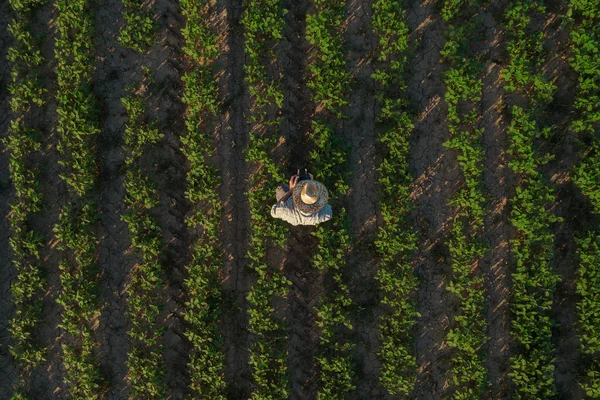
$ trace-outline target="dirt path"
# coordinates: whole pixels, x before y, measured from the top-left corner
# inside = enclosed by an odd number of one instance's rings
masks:
[[[348,119],[343,122],[343,137],[351,143],[350,164],[353,168],[350,194],[348,198],[348,211],[351,216],[351,226],[354,244],[349,260],[351,260],[351,291],[352,301],[358,311],[353,318],[356,368],[357,378],[357,387],[352,397],[357,399],[372,398],[384,398],[386,391],[379,385],[379,361],[376,355],[379,345],[376,316],[376,309],[379,302],[377,295],[376,268],[372,244],[377,234],[377,217],[376,213],[378,201],[376,164],[377,166],[376,150],[374,82],[370,76],[374,71],[371,61],[371,54],[377,43],[377,38],[371,30],[371,7],[373,2],[368,0],[355,0],[348,3],[344,37],[349,69],[353,78],[352,89],[349,97],[350,103],[347,113]]]
[[[412,33],[410,41],[417,46],[415,53],[409,58],[410,74],[408,82],[408,93],[412,103],[416,107],[415,138],[411,147],[411,167],[417,175],[416,188],[412,195],[416,202],[417,212],[414,224],[421,235],[417,258],[417,270],[423,279],[418,294],[418,305],[421,316],[417,321],[416,344],[418,370],[415,396],[422,399],[442,398],[447,388],[448,348],[444,343],[444,338],[455,307],[445,287],[445,281],[450,271],[448,246],[444,243],[447,232],[447,223],[453,211],[446,205],[457,185],[462,182],[455,157],[448,154],[442,144],[450,137],[445,122],[447,113],[443,96],[443,66],[439,61],[444,42],[444,24],[435,12],[435,4],[412,1],[408,7],[408,26]]]
[[[9,155],[4,146],[0,144],[0,393],[12,393],[11,389],[17,376],[8,347],[11,339],[8,329],[9,321],[14,309],[10,290],[10,286],[15,277],[15,271],[10,261],[11,253],[9,243],[9,231],[8,222],[9,202],[13,194],[12,185],[9,178]],[[12,18],[8,1],[0,1],[0,138],[2,139],[6,137],[10,119],[9,93],[7,87],[10,82],[10,73],[11,67],[6,57],[9,47],[12,43],[12,37],[6,29]]]
[[[314,359],[316,353],[319,335],[315,323],[316,311],[315,307],[322,292],[322,274],[310,264],[317,242],[310,234],[314,229],[310,227],[290,227],[291,233],[287,242],[287,254],[284,263],[285,276],[293,283],[288,299],[285,317],[289,324],[288,337],[288,371],[290,375],[291,389],[290,399],[314,399],[317,394],[317,378]],[[310,46],[305,38],[306,16],[309,7],[308,0],[286,0],[283,7],[290,11],[286,14],[286,26],[281,51],[281,61],[283,65],[283,89],[285,98],[283,108],[284,123],[282,132],[287,144],[289,167],[288,176],[297,172],[297,169],[306,168],[318,178],[318,171],[311,170],[309,162],[309,145],[307,133],[310,129],[310,120],[314,107],[309,90],[306,86],[306,54]]]
[[[586,222],[595,220],[586,208],[572,180],[572,171],[578,157],[574,145],[577,136],[570,130],[577,87],[577,78],[568,61],[570,54],[570,33],[562,27],[560,16],[565,15],[567,11],[567,5],[562,2],[553,2],[548,5],[548,18],[544,25],[544,30],[548,39],[546,45],[551,56],[543,71],[549,79],[555,81],[558,89],[553,101],[547,109],[547,123],[555,126],[555,137],[549,140],[544,150],[555,155],[555,160],[551,161],[544,169],[545,174],[554,186],[558,200],[554,212],[565,220],[551,227],[555,236],[554,251],[555,271],[562,279],[557,284],[551,317],[557,324],[553,333],[553,341],[556,347],[555,377],[558,398],[583,398],[583,393],[577,382],[577,371],[581,357],[576,331],[577,314],[576,309],[577,299],[575,281],[578,269],[575,238],[586,232]]]
[[[96,49],[97,53],[94,90],[97,98],[103,124],[98,147],[100,174],[97,197],[99,221],[98,236],[100,241],[98,248],[99,257],[98,264],[103,273],[101,284],[102,299],[107,303],[100,321],[101,346],[99,354],[103,370],[107,376],[110,387],[108,398],[116,399],[126,396],[128,388],[125,379],[127,371],[126,362],[129,349],[127,303],[123,292],[127,277],[135,261],[128,253],[130,242],[128,227],[121,218],[127,213],[124,201],[125,190],[123,186],[125,168],[124,162],[127,155],[123,148],[125,123],[127,118],[120,100],[127,94],[126,87],[140,77],[135,75],[135,67],[139,57],[133,52],[121,46],[116,41],[120,26],[124,23],[122,2],[118,0],[96,2]]]
[[[54,51],[56,31],[52,22],[57,15],[53,3],[48,3],[39,9],[36,15],[37,23],[33,24],[37,34],[46,35],[41,44],[42,55],[47,62],[41,69],[40,74],[47,92],[45,108],[31,117],[37,121],[33,126],[42,133],[42,153],[36,161],[40,174],[38,178],[45,203],[40,214],[32,220],[32,227],[44,236],[46,246],[40,249],[40,255],[47,273],[47,284],[48,294],[45,298],[44,318],[39,335],[42,343],[48,350],[47,362],[43,363],[33,373],[30,386],[34,394],[40,398],[48,398],[66,392],[64,380],[65,371],[62,363],[60,343],[56,338],[63,332],[58,326],[61,320],[62,307],[55,302],[61,290],[59,263],[62,254],[53,248],[54,240],[53,228],[57,222],[60,209],[67,201],[67,190],[66,185],[59,176],[61,172],[58,162],[60,155],[57,150],[58,136],[56,129],[57,123],[56,102],[57,85],[55,72],[56,62]]]
[[[484,222],[484,239],[489,248],[481,266],[485,277],[485,289],[487,293],[488,315],[488,338],[486,367],[488,371],[491,385],[488,396],[495,399],[509,399],[508,374],[510,353],[510,316],[507,298],[510,290],[509,255],[509,240],[515,235],[508,220],[507,200],[514,191],[514,177],[507,165],[507,156],[505,151],[507,144],[506,128],[507,122],[503,115],[503,107],[504,91],[502,86],[498,84],[500,71],[506,61],[505,50],[504,33],[499,23],[506,2],[501,2],[483,12],[485,31],[485,47],[489,48],[483,76],[483,94],[480,111],[482,116],[483,142],[486,152],[484,163],[484,187],[488,202],[486,206],[487,213]]]
[[[189,341],[185,339],[183,332],[183,280],[187,275],[186,268],[191,258],[191,246],[189,233],[184,219],[190,207],[185,195],[187,166],[185,157],[180,150],[181,143],[179,137],[185,135],[186,130],[184,120],[185,106],[181,100],[183,87],[181,77],[183,73],[181,48],[183,41],[180,31],[185,22],[176,0],[157,0],[154,6],[159,27],[158,42],[142,57],[141,64],[149,68],[151,76],[149,88],[148,109],[152,117],[156,118],[158,131],[164,135],[162,141],[148,152],[146,160],[147,172],[156,184],[160,197],[160,202],[157,208],[152,210],[153,215],[162,232],[164,245],[162,250],[164,255],[162,262],[167,282],[164,295],[163,323],[167,328],[163,340],[163,357],[166,367],[166,381],[170,395],[175,399],[183,398],[187,392],[188,380],[185,365],[188,361]]]
[[[233,0],[218,0],[216,4],[217,14],[216,27],[219,34],[219,47],[221,56],[218,62],[219,68],[222,72],[219,76],[219,88],[223,104],[220,120],[216,129],[216,134],[219,138],[218,149],[222,182],[220,193],[224,213],[221,225],[221,235],[224,252],[223,286],[224,294],[222,335],[224,339],[225,359],[225,378],[228,385],[226,396],[232,399],[245,399],[250,396],[252,371],[249,365],[249,339],[246,295],[249,291],[251,282],[248,272],[246,255],[248,250],[249,216],[248,202],[245,193],[247,189],[248,170],[243,153],[248,143],[247,134],[248,130],[245,115],[248,109],[249,99],[244,87],[244,71],[243,32],[239,22],[242,14],[241,2]]]

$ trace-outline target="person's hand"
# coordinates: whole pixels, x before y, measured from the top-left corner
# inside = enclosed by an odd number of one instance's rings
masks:
[[[312,174],[310,173],[308,174],[311,180],[314,180],[314,178]]]
[[[298,181],[299,177],[298,175],[293,175],[290,179],[289,184],[290,190],[293,190],[295,187]]]

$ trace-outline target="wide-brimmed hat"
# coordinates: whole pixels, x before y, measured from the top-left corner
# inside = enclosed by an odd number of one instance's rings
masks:
[[[328,198],[328,192],[326,186],[319,182],[314,180],[303,180],[298,182],[293,190],[293,198],[295,205],[299,211],[305,214],[312,214],[317,212],[327,204]]]

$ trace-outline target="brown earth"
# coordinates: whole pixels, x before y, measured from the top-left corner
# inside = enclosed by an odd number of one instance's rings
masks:
[[[17,377],[15,368],[8,347],[12,340],[8,331],[9,321],[14,311],[10,289],[11,283],[15,278],[15,272],[10,262],[11,252],[9,244],[9,232],[8,221],[9,203],[14,196],[14,192],[9,176],[9,155],[4,146],[0,144],[0,393],[9,393]],[[11,115],[10,111],[8,86],[10,79],[11,66],[6,57],[9,47],[13,41],[12,37],[7,30],[8,25],[11,21],[11,14],[8,0],[0,1],[0,140],[6,137]]]
[[[249,172],[243,152],[247,146],[249,128],[246,121],[249,99],[244,83],[244,73],[243,32],[240,22],[242,8],[239,2],[232,0],[217,0],[215,8],[217,17],[211,23],[219,37],[220,56],[218,63],[218,79],[223,111],[215,130],[218,140],[219,165],[222,179],[220,194],[224,210],[221,226],[221,234],[224,252],[223,282],[224,298],[224,315],[221,333],[224,339],[225,359],[225,378],[228,385],[226,393],[228,398],[246,398],[250,397],[252,372],[248,363],[250,340],[247,328],[248,323],[246,294],[250,291],[251,279],[248,273],[248,238],[250,218],[246,194]]]
[[[375,278],[377,264],[373,248],[373,243],[377,230],[378,195],[376,166],[379,162],[376,149],[374,82],[370,75],[376,71],[372,63],[373,53],[378,40],[371,28],[371,13],[372,1],[353,0],[347,4],[344,38],[348,62],[347,66],[352,78],[350,100],[342,130],[343,136],[351,145],[349,164],[352,169],[352,179],[348,202],[348,212],[350,216],[353,245],[349,258],[349,272],[351,297],[355,310],[352,320],[354,331],[352,339],[356,346],[354,353],[356,366],[356,388],[351,397],[357,399],[372,398],[385,399],[386,392],[379,383],[379,362],[376,353],[380,345],[378,336],[377,323],[379,298]]]
[[[320,329],[315,326],[316,306],[323,291],[322,282],[322,273],[315,268],[310,268],[312,256],[316,250],[317,240],[309,234],[315,229],[313,227],[290,227],[290,234],[286,245],[283,266],[285,275],[292,283],[285,311],[285,318],[288,323],[288,369],[291,385],[291,399],[314,399],[317,394],[317,375],[314,359],[316,353]],[[282,85],[285,95],[282,113],[284,119],[282,130],[287,152],[287,177],[296,173],[298,169],[308,168],[309,172],[315,174],[315,179],[319,179],[318,172],[310,169],[309,156],[310,146],[308,133],[311,129],[310,121],[314,108],[310,93],[306,86],[308,75],[306,54],[311,46],[305,39],[306,15],[309,10],[309,2],[305,0],[285,0],[284,7],[290,11],[285,15],[286,25],[284,32],[284,40],[278,53],[283,75]]]
[[[425,399],[439,398],[447,393],[448,387],[449,349],[443,341],[456,307],[445,287],[446,277],[450,274],[449,251],[445,241],[449,221],[455,213],[446,204],[462,180],[455,157],[448,153],[441,144],[450,138],[445,123],[447,110],[443,97],[443,72],[445,68],[440,62],[440,53],[444,43],[445,25],[437,14],[434,2],[421,3],[414,1],[408,5],[408,26],[412,33],[410,39],[417,48],[409,61],[410,75],[408,82],[408,95],[415,108],[416,119],[410,161],[416,177],[415,189],[412,194],[418,210],[414,222],[420,236],[417,258],[417,271],[422,280],[418,295],[418,305],[421,316],[417,321],[416,346],[418,369],[416,393],[417,397]]]
[[[488,48],[484,65],[483,88],[483,95],[480,109],[482,117],[481,125],[484,129],[483,142],[486,149],[484,165],[485,169],[484,182],[485,193],[487,200],[487,213],[484,223],[484,240],[489,249],[484,257],[481,267],[486,277],[484,284],[487,294],[488,310],[487,314],[488,330],[487,356],[486,363],[491,384],[489,396],[496,399],[508,398],[509,390],[507,382],[508,362],[510,354],[509,317],[507,297],[510,291],[509,272],[510,251],[509,242],[514,233],[508,220],[508,212],[507,201],[514,191],[515,179],[507,165],[507,156],[505,150],[507,143],[506,129],[507,125],[503,112],[505,94],[499,79],[500,71],[507,60],[507,56],[503,51],[505,44],[505,34],[501,26],[502,14],[507,2],[503,1],[496,4],[486,10],[482,10],[483,24],[485,28],[485,40],[483,45]]]

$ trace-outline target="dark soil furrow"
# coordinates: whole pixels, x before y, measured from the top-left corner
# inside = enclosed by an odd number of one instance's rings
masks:
[[[0,393],[10,394],[18,376],[8,347],[11,341],[8,329],[10,319],[13,313],[13,306],[10,286],[15,277],[15,271],[11,264],[11,253],[9,243],[9,230],[8,223],[9,201],[14,194],[9,177],[9,155],[4,146],[0,144]],[[8,85],[10,81],[10,64],[6,57],[9,47],[12,43],[12,37],[7,29],[12,17],[8,1],[1,1],[0,6],[0,139],[6,138],[11,115],[10,111]]]
[[[408,95],[416,110],[414,142],[411,147],[411,168],[415,171],[416,183],[413,195],[417,208],[415,226],[421,236],[417,253],[417,270],[422,279],[418,295],[418,305],[421,316],[418,320],[416,330],[417,372],[416,397],[424,399],[442,398],[448,388],[447,375],[449,369],[448,348],[443,341],[456,306],[445,286],[449,270],[449,251],[445,241],[449,221],[453,212],[448,205],[448,201],[462,180],[455,157],[449,156],[442,144],[450,137],[446,125],[446,107],[442,98],[444,90],[442,73],[444,68],[440,63],[440,53],[444,44],[444,25],[435,13],[435,4],[431,2],[424,3],[414,1],[408,5],[408,26],[412,33],[410,40],[417,48],[408,60],[410,73],[408,84]]]
[[[575,145],[576,135],[570,130],[573,114],[573,106],[577,89],[576,74],[569,64],[571,42],[569,33],[562,24],[562,17],[566,14],[568,6],[563,2],[554,2],[549,4],[544,29],[547,40],[545,44],[549,55],[544,71],[550,80],[555,82],[557,91],[547,110],[547,125],[552,125],[554,135],[547,144],[550,148],[546,149],[556,158],[544,167],[544,173],[555,187],[557,198],[555,213],[564,219],[552,228],[555,236],[554,249],[554,262],[556,272],[561,278],[556,287],[551,317],[556,323],[553,334],[553,341],[556,347],[555,377],[558,398],[583,398],[583,393],[577,382],[577,368],[581,363],[581,355],[576,332],[577,313],[576,309],[577,299],[575,283],[578,266],[575,237],[582,235],[586,230],[586,222],[594,220],[593,215],[586,209],[585,204],[577,194],[578,190],[572,181],[572,172],[577,158]]]
[[[344,36],[348,62],[347,66],[352,76],[352,90],[349,96],[350,104],[346,113],[348,117],[343,123],[343,137],[351,143],[350,163],[353,167],[350,194],[348,198],[348,211],[351,216],[351,225],[353,240],[353,249],[350,255],[351,271],[350,280],[355,283],[350,288],[353,303],[358,311],[353,319],[357,381],[357,386],[353,396],[358,399],[371,398],[383,398],[385,392],[379,383],[379,362],[376,353],[380,345],[377,335],[375,312],[378,303],[377,292],[378,284],[375,280],[376,268],[372,246],[377,230],[377,217],[376,213],[378,201],[376,165],[375,110],[374,85],[371,75],[374,71],[371,58],[377,39],[371,29],[371,9],[372,1],[356,0],[347,3],[346,30]]]
[[[317,243],[309,233],[314,229],[305,227],[291,227],[291,234],[287,242],[288,253],[284,262],[285,275],[292,283],[285,317],[289,324],[288,337],[288,368],[291,386],[291,399],[316,399],[317,388],[316,373],[314,360],[318,338],[318,331],[315,324],[315,306],[322,290],[322,274],[309,263]],[[319,171],[312,170],[309,161],[310,144],[306,133],[310,130],[310,117],[314,108],[309,91],[306,86],[306,56],[309,46],[305,36],[308,1],[304,0],[296,1],[286,0],[283,7],[290,11],[286,14],[286,27],[280,53],[284,76],[282,83],[285,98],[282,111],[284,119],[282,130],[287,144],[289,169],[287,176],[294,174],[300,169],[306,168],[319,180]]]
[[[39,130],[42,136],[42,153],[35,156],[35,163],[39,168],[38,178],[43,198],[42,211],[31,220],[33,229],[44,237],[45,246],[40,249],[40,256],[43,261],[42,267],[46,270],[46,282],[47,294],[44,300],[44,318],[39,333],[41,344],[47,348],[47,361],[42,363],[33,373],[30,382],[30,392],[34,398],[49,398],[66,392],[66,386],[64,382],[64,369],[62,365],[60,344],[56,339],[62,333],[59,327],[62,307],[55,302],[61,290],[59,265],[60,253],[54,250],[54,236],[53,229],[58,220],[59,211],[66,202],[67,187],[63,180],[59,177],[60,169],[58,162],[60,156],[56,147],[58,140],[56,129],[58,116],[56,112],[57,104],[56,99],[57,85],[55,72],[56,60],[54,52],[56,33],[53,23],[56,13],[54,5],[50,2],[39,8],[36,14],[36,21],[32,24],[35,34],[41,38],[41,52],[46,62],[40,70],[40,77],[47,92],[44,107],[33,111],[30,118],[31,126]]]
[[[218,62],[222,71],[218,77],[220,94],[223,100],[220,120],[215,133],[219,138],[218,150],[222,183],[220,190],[221,200],[224,208],[221,229],[221,235],[224,252],[223,288],[224,292],[222,336],[224,340],[225,360],[225,378],[228,385],[227,398],[234,399],[245,399],[250,397],[252,373],[249,363],[249,339],[246,295],[249,291],[251,280],[248,274],[247,261],[249,225],[250,217],[246,193],[249,173],[243,152],[248,143],[246,117],[249,107],[249,99],[244,87],[244,70],[243,32],[240,22],[242,11],[241,1],[229,0],[218,0],[216,4],[217,14],[214,21],[219,35],[219,48],[221,56]]]
[[[127,331],[129,324],[126,298],[124,292],[129,273],[135,261],[129,251],[131,241],[128,228],[122,218],[127,212],[124,202],[125,189],[123,185],[125,169],[124,162],[127,155],[123,148],[125,123],[127,119],[121,100],[127,93],[126,87],[134,83],[139,77],[135,70],[140,56],[117,43],[120,26],[124,23],[122,2],[118,0],[96,2],[96,48],[97,54],[94,87],[103,123],[98,146],[100,175],[97,197],[99,221],[99,230],[98,265],[103,274],[101,285],[102,298],[106,303],[100,322],[101,346],[99,354],[104,372],[107,376],[110,386],[109,398],[116,399],[126,397],[128,388],[125,379],[127,372],[126,361],[130,346]]]
[[[514,190],[514,175],[506,164],[508,160],[505,151],[507,145],[506,128],[507,123],[502,113],[504,93],[502,86],[498,84],[500,71],[505,60],[505,51],[504,34],[499,24],[498,18],[502,18],[502,12],[505,1],[482,13],[485,29],[485,42],[489,49],[484,68],[481,108],[483,135],[483,143],[486,150],[484,164],[484,186],[486,195],[489,200],[486,206],[487,213],[484,222],[484,239],[489,248],[481,265],[485,277],[485,288],[487,295],[488,344],[486,365],[491,385],[488,397],[498,399],[507,399],[509,395],[507,376],[510,353],[510,317],[507,299],[510,293],[509,252],[509,240],[515,234],[508,221],[508,198]]]
[[[183,398],[187,392],[188,381],[186,369],[181,367],[187,363],[190,342],[183,337],[183,319],[181,315],[183,298],[183,280],[186,275],[185,268],[189,263],[191,256],[191,239],[185,222],[185,218],[190,208],[185,195],[187,166],[185,157],[180,150],[180,137],[185,134],[184,114],[185,106],[181,100],[183,86],[181,80],[183,72],[181,67],[183,38],[179,32],[185,21],[181,15],[178,2],[174,0],[159,0],[154,3],[157,19],[160,29],[157,43],[144,55],[141,64],[148,67],[151,75],[149,88],[148,109],[152,117],[156,118],[158,131],[164,136],[161,142],[147,155],[148,173],[153,174],[160,196],[160,204],[152,213],[163,234],[163,267],[167,278],[163,313],[166,329],[163,340],[163,357],[166,367],[166,382],[170,395],[175,399]]]

